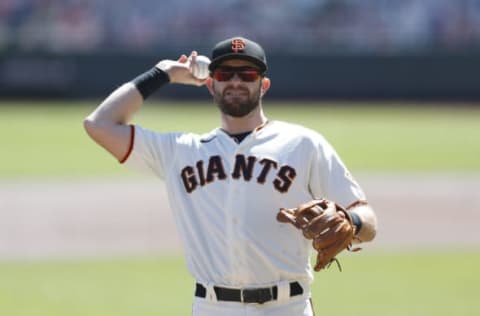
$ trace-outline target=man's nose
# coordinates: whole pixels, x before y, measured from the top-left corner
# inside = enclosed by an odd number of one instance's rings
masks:
[[[243,81],[238,74],[238,73],[235,72],[231,79],[229,80],[232,82],[239,83]]]

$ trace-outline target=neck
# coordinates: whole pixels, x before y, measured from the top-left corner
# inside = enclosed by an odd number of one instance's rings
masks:
[[[234,117],[221,113],[221,128],[230,134],[237,134],[246,132],[251,131],[265,123],[267,119],[264,114],[261,105],[260,105],[244,117]]]

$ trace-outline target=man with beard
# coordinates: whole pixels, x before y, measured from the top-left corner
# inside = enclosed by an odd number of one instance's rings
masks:
[[[219,42],[213,49],[209,67],[210,77],[204,80],[196,79],[191,72],[198,56],[195,51],[176,60],[162,60],[155,67],[114,91],[84,122],[85,129],[92,138],[128,167],[154,174],[165,181],[174,217],[184,247],[188,269],[196,282],[192,315],[279,315],[314,315],[309,291],[313,276],[309,260],[312,244],[293,226],[278,222],[276,218],[279,208],[293,207],[317,197],[333,201],[347,209],[355,226],[357,241],[371,241],[376,233],[376,218],[362,190],[328,142],[318,133],[303,127],[283,122],[268,120],[263,110],[262,99],[270,86],[270,79],[266,77],[267,63],[263,47],[241,36]],[[160,133],[135,125],[128,125],[134,113],[139,110],[144,99],[167,83],[207,86],[220,110],[220,127],[204,135],[188,133]]]

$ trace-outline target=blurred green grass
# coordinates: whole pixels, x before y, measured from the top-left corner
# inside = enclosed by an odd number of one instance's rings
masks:
[[[410,103],[400,104],[336,103],[283,103],[265,102],[265,109],[269,119],[284,120],[304,125],[322,133],[332,143],[352,171],[463,171],[468,172],[480,170],[480,107],[453,104],[449,106],[430,104],[426,106]],[[0,157],[0,178],[122,176],[131,175],[111,157],[88,138],[83,130],[82,119],[96,107],[98,102],[13,102],[2,101],[0,105],[0,126],[2,153]],[[207,103],[184,103],[164,101],[154,103],[148,102],[136,117],[135,122],[149,128],[165,131],[180,131],[207,132],[218,125],[218,114],[215,105]]]
[[[59,261],[20,263],[0,263],[0,315],[17,316],[96,316],[113,315],[120,316],[143,315],[190,315],[194,281],[187,274],[183,259],[175,257],[137,258],[137,259]],[[454,251],[380,252],[376,251],[342,254],[340,258],[343,268],[341,273],[333,266],[328,270],[317,273],[312,289],[314,306],[318,315],[423,316],[480,315],[480,309],[477,298],[480,281],[480,275],[475,272],[480,264],[480,252]]]

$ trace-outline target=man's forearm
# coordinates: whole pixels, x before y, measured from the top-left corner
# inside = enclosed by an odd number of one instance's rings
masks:
[[[117,89],[106,99],[102,103],[89,117],[91,121],[104,124],[126,124],[131,120],[133,116],[140,108],[143,101],[158,89],[169,82],[169,75],[164,71],[154,66],[153,68],[145,72],[138,76],[130,82],[123,85]]]
[[[126,83],[111,93],[84,121],[84,127],[89,136],[97,143],[103,147],[120,161],[124,161],[132,145],[132,133],[131,128],[127,125],[131,120],[133,116],[139,109],[143,101],[142,96],[133,83]]]
[[[90,122],[98,124],[112,124],[116,125],[121,124],[126,124],[131,121],[133,116],[140,108],[143,102],[143,97],[133,83],[129,82],[124,84],[109,95],[87,118]]]
[[[134,130],[128,124],[131,122],[134,115],[140,108],[144,100],[161,87],[169,83],[176,83],[200,86],[206,84],[206,79],[201,80],[193,77],[191,70],[192,64],[197,54],[196,52],[192,52],[189,59],[186,55],[182,55],[177,61],[169,60],[163,60],[154,67],[136,77],[130,82],[124,84],[113,92],[88,116],[84,120],[84,127],[89,136],[96,142],[107,150],[121,162],[128,156],[133,145],[134,139]]]

